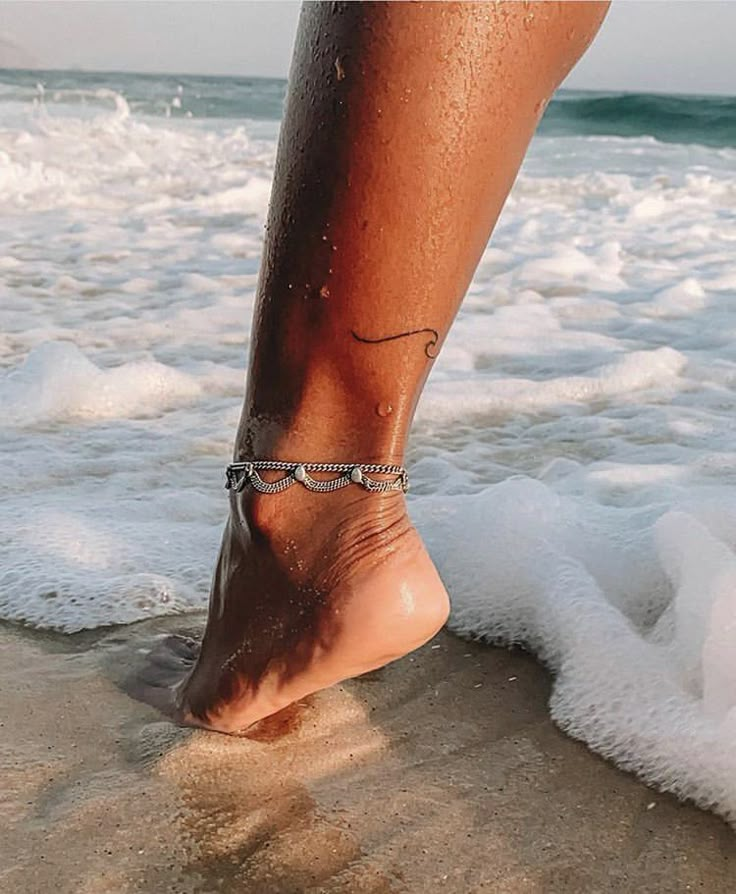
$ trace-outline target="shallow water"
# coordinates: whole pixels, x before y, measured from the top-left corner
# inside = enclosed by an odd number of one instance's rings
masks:
[[[736,672],[736,282],[736,148],[659,141],[651,138],[566,134],[537,137],[420,404],[411,444],[412,510],[454,598],[454,629],[476,636],[528,643],[558,673],[551,708],[562,727],[643,776],[735,817],[736,761],[732,753]],[[162,105],[128,103],[107,75],[102,83],[39,89],[15,81],[0,92],[0,411],[4,426],[0,449],[0,617],[66,632],[203,608],[226,504],[221,485],[240,406],[254,289],[275,152],[277,89],[254,99],[243,117],[198,117],[188,88],[161,78]],[[259,86],[227,84],[232,94]]]

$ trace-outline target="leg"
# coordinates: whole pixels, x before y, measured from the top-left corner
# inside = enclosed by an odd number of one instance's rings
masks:
[[[401,463],[414,408],[431,365],[469,283],[548,98],[590,42],[605,14],[606,2],[460,3],[317,3],[303,9],[278,155],[259,288],[247,393],[236,445],[236,457],[303,461]],[[177,716],[185,722],[233,733],[317,689],[385,664],[424,643],[444,624],[448,610],[447,593],[407,516],[402,494],[373,495],[352,486],[330,494],[313,494],[296,485],[283,494],[262,496],[249,490],[234,496],[213,583],[208,624],[197,663],[177,692]],[[169,654],[152,682],[159,699],[176,676],[168,677]]]

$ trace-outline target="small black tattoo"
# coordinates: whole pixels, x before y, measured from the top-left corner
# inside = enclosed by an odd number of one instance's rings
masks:
[[[431,359],[435,359],[438,355],[437,345],[439,340],[439,335],[438,331],[432,328],[423,328],[378,338],[368,338],[360,336],[354,330],[350,330],[352,335],[357,341],[368,344],[377,344],[423,333],[431,334],[431,339],[425,344],[424,351],[426,356]]]

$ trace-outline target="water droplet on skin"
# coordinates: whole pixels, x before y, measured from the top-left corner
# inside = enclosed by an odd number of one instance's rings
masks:
[[[327,286],[323,285],[320,289],[319,293],[322,298],[326,299],[330,297],[330,292]]]
[[[533,24],[534,16],[533,12],[523,17],[522,23],[525,30],[529,31]]]
[[[375,410],[377,415],[384,418],[390,415],[393,411],[393,407],[388,403],[382,402],[376,406]]]

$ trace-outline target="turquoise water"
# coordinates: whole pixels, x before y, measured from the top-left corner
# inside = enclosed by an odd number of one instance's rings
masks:
[[[123,94],[133,114],[170,117],[280,120],[287,83],[282,79],[185,75],[5,70],[0,72],[0,102],[27,102],[43,86],[47,103],[59,108],[65,106],[76,114],[80,104],[94,108],[110,103],[105,91]],[[736,147],[736,97],[662,95],[635,93],[560,91],[549,106],[540,127],[543,136],[610,135],[630,137],[650,136],[664,142]]]

